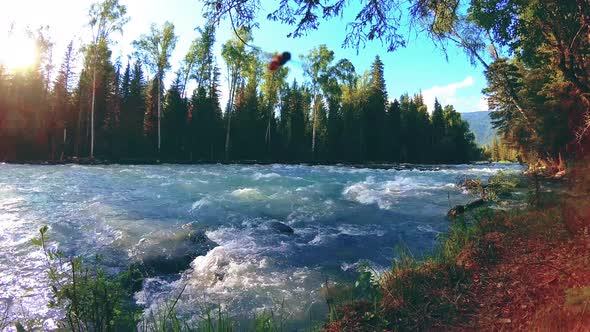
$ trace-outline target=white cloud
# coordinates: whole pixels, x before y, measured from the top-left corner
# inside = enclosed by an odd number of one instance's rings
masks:
[[[440,104],[444,106],[449,104],[454,105],[457,110],[461,112],[478,111],[487,111],[487,102],[484,97],[479,95],[475,96],[459,96],[458,91],[462,89],[470,87],[474,85],[475,81],[472,76],[468,76],[463,80],[459,82],[454,82],[444,86],[435,86],[426,90],[422,91],[422,93],[424,100],[430,111],[432,111],[435,99],[436,97]]]
[[[480,96],[480,100],[478,104],[478,109],[481,111],[487,111],[489,110],[488,106],[488,102],[487,98],[482,96],[481,98]]]

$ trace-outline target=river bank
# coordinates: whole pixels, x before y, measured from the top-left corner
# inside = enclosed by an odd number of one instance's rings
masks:
[[[499,330],[522,331],[587,331],[590,321],[590,236],[588,232],[590,221],[587,214],[574,212],[568,203],[573,184],[562,181],[541,181],[542,192],[535,199],[531,193],[527,199],[535,205],[504,204],[512,207],[506,210],[499,206],[481,209],[469,216],[455,220],[433,255],[419,261],[410,256],[403,258],[373,284],[376,292],[373,297],[335,305],[332,322],[327,324],[325,331],[428,330],[469,331],[495,331]]]
[[[364,162],[328,161],[298,161],[288,162],[277,160],[270,161],[264,160],[242,160],[220,161],[197,160],[197,161],[186,160],[132,159],[109,160],[103,159],[79,158],[74,157],[61,160],[1,160],[0,163],[30,165],[66,165],[70,164],[85,165],[186,165],[272,165],[276,164],[291,165],[314,166],[342,166],[356,168],[379,169],[396,169],[398,170],[416,168],[429,170],[451,165],[461,165],[459,164],[426,164],[404,163]],[[467,164],[476,165],[491,165],[495,163],[489,161],[474,161]]]

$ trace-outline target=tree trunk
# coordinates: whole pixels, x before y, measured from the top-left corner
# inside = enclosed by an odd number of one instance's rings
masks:
[[[82,123],[83,119],[82,112],[82,102],[80,102],[80,104],[78,108],[78,116],[76,138],[74,150],[75,156],[78,157],[80,156],[80,147],[82,136]]]
[[[181,96],[182,98],[186,98],[185,94],[186,90],[186,86],[188,81],[189,76],[193,66],[193,62],[191,62],[187,64],[186,70],[183,81],[181,92]]]
[[[94,64],[93,73],[93,83],[92,94],[91,115],[91,126],[90,130],[91,132],[90,153],[90,158],[93,159],[94,157],[94,118],[95,106],[96,84],[96,64]]]
[[[317,92],[314,97],[313,114],[312,134],[312,160],[316,161],[315,160],[315,152],[316,132],[316,124],[317,114],[316,107],[318,95],[317,96]]]
[[[64,127],[63,132],[63,143],[61,151],[60,160],[60,161],[64,161],[63,160],[65,154],[67,141],[67,129],[68,128]]]
[[[228,119],[226,134],[225,147],[225,160],[228,161],[229,155],[230,138],[231,122],[231,117],[233,105],[233,101],[235,89],[235,86],[238,80],[234,78],[232,83],[231,81],[230,85],[230,89],[229,93],[230,93],[228,101],[227,109],[227,113],[226,115]]]
[[[158,140],[157,149],[158,157],[160,156],[161,146],[161,87],[160,83],[161,77],[160,75],[157,80],[158,98],[158,112],[157,116],[158,136]]]
[[[231,118],[231,106],[228,106],[228,115],[227,113],[228,121],[226,133],[225,148],[225,160],[228,161],[229,153],[230,138]]]
[[[272,112],[272,108],[269,104],[269,110],[267,128],[265,138],[265,139],[267,146],[267,153],[271,154],[270,153],[271,149],[271,120]]]

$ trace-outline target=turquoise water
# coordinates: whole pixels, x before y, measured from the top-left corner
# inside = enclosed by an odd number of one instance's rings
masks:
[[[378,271],[384,271],[395,258],[395,247],[405,245],[417,256],[434,247],[436,235],[447,230],[446,213],[450,206],[467,202],[472,198],[455,185],[465,177],[487,178],[501,169],[521,170],[519,166],[506,164],[423,167],[412,166],[389,170],[353,168],[342,166],[260,165],[227,165],[85,166],[75,165],[41,166],[0,164],[0,312],[9,304],[15,316],[25,309],[30,317],[41,317],[49,327],[60,313],[46,308],[48,290],[44,286],[44,256],[30,242],[42,225],[49,225],[52,244],[70,255],[103,255],[108,269],[115,271],[128,264],[138,243],[146,239],[163,238],[182,231],[184,225],[192,223],[220,246],[193,261],[189,270],[174,276],[163,276],[147,280],[142,291],[135,295],[136,300],[147,308],[154,308],[187,285],[178,307],[180,312],[189,315],[199,315],[208,304],[219,303],[233,314],[250,314],[254,311],[283,306],[294,319],[321,311],[323,303],[319,290],[325,280],[344,281],[354,277],[358,263],[367,262]],[[268,226],[277,220],[294,228],[294,235],[280,234]]]

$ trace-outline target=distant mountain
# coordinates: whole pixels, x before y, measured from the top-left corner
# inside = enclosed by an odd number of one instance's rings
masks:
[[[473,112],[461,113],[462,119],[468,122],[471,130],[474,134],[476,139],[476,143],[480,146],[487,145],[491,145],[494,137],[496,136],[496,130],[492,126],[491,120],[489,116],[491,112],[487,111],[481,111],[477,112]]]

